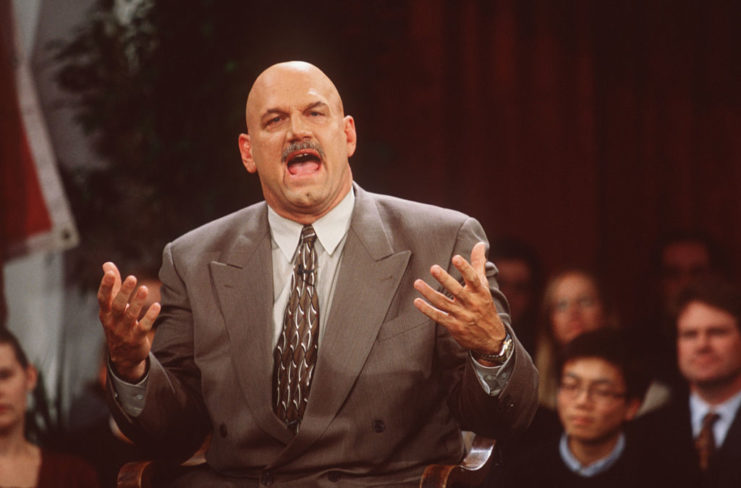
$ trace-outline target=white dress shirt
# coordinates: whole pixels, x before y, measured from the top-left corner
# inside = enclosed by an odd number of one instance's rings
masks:
[[[317,236],[314,246],[317,257],[317,291],[319,302],[319,341],[320,345],[330,309],[340,262],[350,223],[355,200],[354,192],[350,191],[341,202],[328,213],[316,221],[312,225]],[[282,331],[285,310],[291,291],[291,278],[293,271],[293,260],[299,244],[303,225],[279,215],[268,206],[268,218],[272,241],[273,285],[273,325],[274,329],[273,344],[275,346]]]
[[[559,452],[562,460],[567,467],[573,472],[583,477],[592,477],[604,472],[614,465],[620,458],[625,448],[625,435],[621,432],[615,445],[611,452],[606,456],[588,465],[582,465],[580,461],[573,455],[568,445],[568,437],[566,433],[562,434],[559,444]]]
[[[741,405],[741,390],[739,392],[721,404],[712,406],[706,402],[695,393],[691,394],[689,400],[693,437],[695,438],[699,435],[705,415],[711,410],[720,416],[713,425],[713,431],[716,448],[720,448],[725,440],[728,431],[736,416]]]

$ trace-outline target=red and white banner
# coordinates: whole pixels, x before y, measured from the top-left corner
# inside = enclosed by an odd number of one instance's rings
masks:
[[[23,52],[17,34],[11,0],[0,0],[0,263],[32,252],[62,250],[75,246],[78,242],[78,235],[60,179],[54,154],[47,132],[30,68],[29,56]]]

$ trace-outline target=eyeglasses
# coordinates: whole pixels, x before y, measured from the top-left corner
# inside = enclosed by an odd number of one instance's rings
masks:
[[[599,403],[608,403],[613,400],[626,397],[626,392],[615,391],[609,387],[601,385],[592,385],[585,387],[578,383],[566,382],[562,382],[559,387],[559,392],[571,400],[574,400],[580,397],[582,392],[586,392],[587,399]]]
[[[569,309],[572,304],[580,309],[586,309],[594,307],[598,305],[598,299],[593,296],[580,296],[573,300],[569,299],[565,299],[559,300],[553,305],[553,310],[557,312],[564,312]]]

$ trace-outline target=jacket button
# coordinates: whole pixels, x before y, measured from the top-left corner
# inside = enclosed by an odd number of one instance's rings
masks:
[[[373,421],[372,426],[373,431],[377,433],[381,433],[385,431],[385,424],[383,420],[377,419]]]
[[[269,471],[264,471],[261,475],[260,479],[260,483],[264,485],[269,486],[273,483],[273,476],[271,472]]]
[[[227,437],[227,428],[225,424],[223,422],[219,427],[219,432],[222,437]]]
[[[334,482],[336,482],[340,480],[341,476],[340,472],[332,471],[330,473],[329,471],[328,477],[329,481]]]

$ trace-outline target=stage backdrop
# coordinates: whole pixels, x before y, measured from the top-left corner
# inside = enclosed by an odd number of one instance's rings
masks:
[[[606,1],[424,0],[356,2],[217,2],[193,0],[185,11],[178,0],[158,0],[151,11],[134,18],[146,34],[120,56],[109,55],[117,43],[94,37],[105,29],[94,30],[77,48],[91,46],[79,59],[100,59],[97,64],[67,71],[67,86],[86,95],[91,110],[82,120],[99,133],[100,150],[111,166],[71,194],[84,239],[78,253],[96,264],[84,262],[74,273],[78,277],[93,268],[106,256],[124,259],[127,244],[158,256],[162,243],[181,232],[259,198],[257,182],[243,173],[236,149],[236,135],[243,130],[243,104],[252,78],[271,62],[304,58],[323,67],[341,89],[347,110],[355,116],[359,135],[358,151],[352,162],[357,181],[368,189],[460,209],[477,217],[494,240],[508,234],[535,245],[550,270],[573,263],[598,269],[614,285],[625,318],[634,315],[647,275],[651,247],[662,233],[682,227],[708,231],[735,255],[741,244],[739,189],[741,181],[741,91],[741,7],[739,2],[715,2],[644,0]],[[138,70],[109,73],[133,53],[140,55]],[[89,188],[106,194],[105,205],[75,198],[94,197]],[[124,203],[133,213],[141,218],[126,218]],[[117,237],[115,232],[137,237],[137,241]]]

